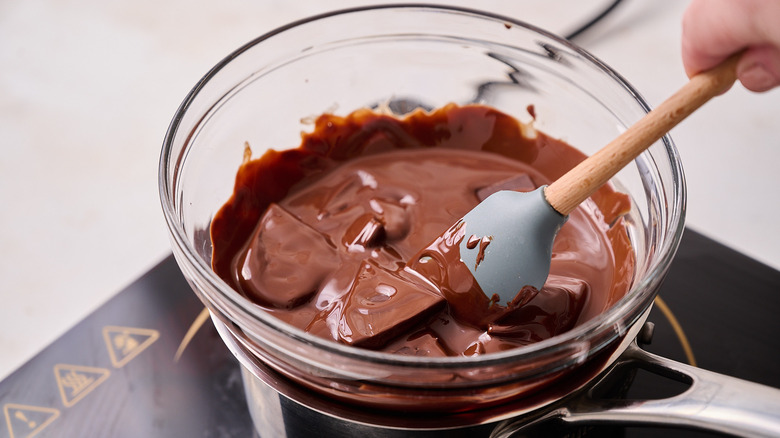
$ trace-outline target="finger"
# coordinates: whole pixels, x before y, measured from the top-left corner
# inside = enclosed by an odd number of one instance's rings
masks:
[[[760,92],[766,91],[780,85],[780,48],[770,45],[762,45],[749,50],[742,56],[737,67],[737,77],[744,87],[751,91]]]
[[[734,53],[747,46],[746,40],[748,36],[746,21],[750,23],[752,19],[746,16],[741,6],[730,0],[693,0],[685,11],[682,24],[682,57],[686,74],[690,76],[713,67]]]
[[[683,19],[682,56],[686,73],[690,76],[713,67],[731,55],[746,48],[771,44],[780,47],[780,28],[777,24],[780,16],[780,1],[774,0],[693,0],[686,10]]]

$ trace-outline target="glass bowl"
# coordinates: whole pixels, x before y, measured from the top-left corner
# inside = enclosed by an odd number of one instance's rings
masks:
[[[607,311],[566,333],[526,347],[474,357],[420,358],[358,349],[313,336],[273,317],[226,285],[210,268],[211,246],[208,229],[213,216],[231,194],[246,141],[257,156],[268,148],[280,150],[299,146],[300,132],[310,129],[309,119],[328,111],[343,116],[356,109],[386,104],[400,114],[416,107],[437,108],[449,103],[489,105],[529,123],[528,105],[535,106],[535,128],[563,140],[590,155],[646,113],[649,108],[636,91],[612,69],[575,45],[530,25],[508,18],[465,9],[417,5],[362,8],[336,12],[293,23],[257,38],[224,58],[193,88],[176,113],[164,141],[159,172],[160,194],[175,257],[190,285],[209,310],[222,336],[244,366],[245,373],[273,385],[273,379],[257,371],[261,365],[287,384],[340,403],[382,410],[457,413],[485,409],[527,398],[537,400],[540,393],[585,369],[602,369],[617,357],[641,325],[680,241],[684,220],[685,188],[679,157],[669,137],[663,138],[616,176],[611,183],[634,201],[628,227],[637,262],[632,289]],[[576,379],[563,393],[579,387],[582,379]]]

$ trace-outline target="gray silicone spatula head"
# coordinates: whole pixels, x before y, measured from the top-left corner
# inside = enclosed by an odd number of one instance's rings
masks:
[[[459,246],[461,259],[469,269],[484,292],[489,295],[498,294],[502,303],[510,302],[523,287],[529,285],[541,290],[550,270],[553,240],[567,218],[558,212],[545,200],[544,186],[531,192],[499,191],[488,197],[463,217],[465,235]]]
[[[736,81],[736,65],[740,55],[735,55],[713,69],[696,75],[674,94],[607,145],[551,184],[529,193],[506,191],[498,192],[487,198],[464,217],[465,234],[460,246],[461,260],[469,269],[486,295],[498,294],[501,303],[509,303],[525,285],[541,289],[549,273],[554,238],[570,212],[621,169],[685,118],[710,99],[726,91]]]

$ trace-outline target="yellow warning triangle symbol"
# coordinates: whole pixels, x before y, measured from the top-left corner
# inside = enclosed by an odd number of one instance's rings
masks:
[[[18,404],[7,403],[3,408],[7,425],[9,430],[10,438],[30,438],[36,435],[59,417],[60,413],[58,409]]]
[[[54,366],[54,373],[56,378],[63,404],[67,407],[71,407],[83,398],[101,384],[109,377],[110,373],[109,369],[63,364],[58,364]]]
[[[114,326],[107,326],[103,328],[103,335],[113,366],[120,369],[153,343],[159,338],[159,332],[155,330],[139,328]]]

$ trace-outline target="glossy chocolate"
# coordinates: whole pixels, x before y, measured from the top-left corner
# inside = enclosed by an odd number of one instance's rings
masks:
[[[550,277],[542,290],[526,287],[506,306],[499,305],[489,291],[481,291],[456,251],[459,242],[465,238],[457,220],[493,191],[510,189],[527,191],[552,181],[585,157],[578,150],[524,126],[511,117],[486,106],[448,106],[430,113],[417,111],[400,119],[362,109],[345,117],[323,114],[298,148],[280,152],[268,151],[261,158],[245,162],[238,171],[234,194],[212,221],[213,269],[234,288],[279,318],[318,336],[346,344],[400,354],[442,356],[483,354],[529,344],[559,334],[603,311],[626,293],[632,281],[634,259],[621,216],[630,208],[627,197],[604,187],[572,214],[555,241]],[[476,239],[471,244],[485,248],[490,239]]]

